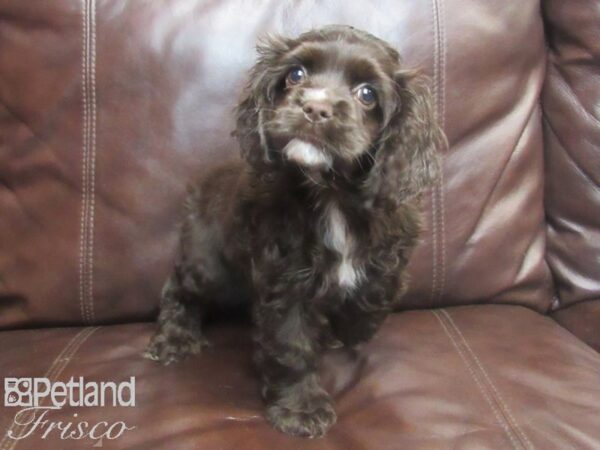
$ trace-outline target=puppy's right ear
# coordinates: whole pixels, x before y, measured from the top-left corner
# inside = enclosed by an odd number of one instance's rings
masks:
[[[236,129],[233,134],[238,138],[242,157],[254,167],[261,167],[272,162],[264,128],[265,114],[273,111],[276,92],[277,87],[281,79],[282,73],[285,69],[283,58],[292,47],[294,41],[275,35],[270,35],[261,38],[257,46],[258,60],[249,73],[249,79],[240,102],[236,108]]]
[[[236,129],[233,134],[238,140],[242,157],[253,167],[259,167],[270,162],[269,149],[262,128],[262,119],[259,108],[252,95],[246,95],[236,108]]]

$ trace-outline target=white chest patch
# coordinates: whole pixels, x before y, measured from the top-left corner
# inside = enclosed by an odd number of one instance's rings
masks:
[[[354,240],[349,231],[347,223],[343,215],[336,204],[330,204],[327,208],[325,214],[325,224],[324,243],[327,248],[336,252],[341,256],[341,260],[336,269],[339,287],[351,290],[356,287],[362,275],[361,269],[355,265],[352,259],[352,252],[354,248]]]

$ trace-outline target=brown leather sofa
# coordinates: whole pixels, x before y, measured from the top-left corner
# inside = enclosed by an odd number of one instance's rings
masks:
[[[35,413],[0,404],[0,450],[89,448],[176,449],[600,449],[600,8],[594,0],[491,1],[463,0],[302,1],[182,0],[156,1],[112,0],[0,0],[0,378],[42,377],[57,382],[84,377],[86,381],[135,381],[135,406],[63,407],[46,411],[46,424],[32,431]],[[170,268],[186,181],[212,163],[237,156],[231,112],[254,54],[255,38],[268,30],[292,34],[326,23],[349,23],[390,41],[403,53],[407,66],[420,66],[430,76],[437,114],[451,144],[443,153],[443,176],[424,198],[427,231],[411,262],[412,284],[401,311],[391,317],[373,341],[356,353],[337,351],[325,359],[321,375],[336,398],[339,422],[322,440],[291,438],[272,430],[263,418],[256,379],[252,370],[248,326],[233,322],[214,324],[208,333],[213,345],[200,356],[166,368],[139,356],[153,328],[160,288]],[[113,440],[101,433],[119,421],[132,428]],[[59,432],[85,424],[98,426],[93,437]],[[1,379],[2,398],[7,402],[9,389]]]

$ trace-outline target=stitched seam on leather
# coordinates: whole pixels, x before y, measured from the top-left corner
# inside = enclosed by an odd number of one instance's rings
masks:
[[[87,4],[85,0],[82,3],[82,62],[81,71],[82,93],[83,119],[82,134],[82,170],[80,236],[79,277],[79,299],[82,318],[84,322],[89,323],[85,301],[86,291],[85,285],[86,259],[87,207],[88,203],[87,192],[88,181],[87,176],[88,172],[87,168],[88,152],[88,101],[87,76]]]
[[[91,25],[91,62],[90,66],[91,88],[91,102],[92,106],[91,111],[91,143],[90,171],[91,175],[90,192],[91,203],[90,208],[90,229],[88,235],[89,252],[88,255],[88,297],[90,320],[93,324],[95,320],[93,287],[93,271],[94,265],[93,261],[94,249],[95,199],[96,151],[96,123],[97,115],[96,92],[96,0],[90,0],[90,13],[89,13]]]
[[[82,0],[82,31],[83,35],[82,50],[82,92],[83,114],[82,199],[80,250],[80,305],[84,322],[89,323],[94,322],[93,283],[93,262],[95,207],[95,170],[96,148],[96,88],[95,71],[96,49],[95,12],[95,0]]]
[[[48,370],[43,376],[51,381],[56,381],[68,363],[80,347],[91,334],[96,331],[99,327],[93,328],[87,327],[80,331],[64,348],[55,359]],[[8,439],[9,445],[5,447],[0,447],[0,450],[13,450],[19,440],[12,439],[8,437],[8,431],[14,431],[18,426],[13,422],[5,435],[5,439]],[[34,413],[28,414],[24,422],[26,423],[31,420]],[[20,432],[17,437],[22,435]]]
[[[438,282],[438,249],[437,234],[438,222],[437,199],[435,185],[431,190],[431,197],[432,227],[431,233],[432,235],[432,282],[430,298],[432,302],[434,300]],[[437,114],[438,104],[439,60],[439,32],[438,5],[437,0],[432,0],[431,5],[432,9],[433,31],[433,51],[434,55],[433,68],[433,88],[434,106]]]
[[[64,357],[70,350],[76,342],[80,339],[82,334],[88,328],[85,328],[73,337],[62,350],[53,361],[49,369],[45,372],[44,377],[49,378],[54,374],[58,361],[62,360]],[[13,434],[17,426],[14,421],[13,421],[4,434],[2,441],[0,441],[0,450],[6,450],[9,448],[14,448],[15,444],[14,445],[15,440],[9,437],[9,433]],[[33,413],[27,414],[26,423],[32,417]],[[22,436],[19,432],[17,437]]]
[[[99,327],[86,327],[73,337],[56,357],[44,375],[47,378],[52,382],[57,380],[80,347]],[[6,430],[3,437],[0,441],[0,450],[14,450],[19,440],[10,438],[9,433],[20,437],[27,429],[27,425],[19,432],[15,433],[18,427],[13,420],[11,424]],[[33,419],[35,412],[32,412],[24,418],[23,422],[27,423]]]
[[[455,322],[447,311],[443,310],[440,312],[445,316],[464,344],[465,347],[478,367],[480,372],[483,376],[495,397],[509,423],[522,442],[524,443],[526,448],[533,450],[534,448],[531,442],[514,417],[510,409],[497,388],[489,376],[478,356],[474,351]]]
[[[439,112],[438,116],[439,124],[443,129],[445,122],[445,112],[446,58],[447,46],[446,37],[445,14],[445,4],[444,0],[439,0],[438,7],[438,17],[440,32],[440,69]],[[440,232],[439,241],[440,249],[439,253],[441,264],[441,272],[439,277],[438,290],[438,300],[441,300],[444,293],[446,273],[446,254],[445,231],[445,205],[443,188],[444,184],[443,164],[440,164],[439,179],[437,186],[439,206],[440,227],[439,232]]]
[[[483,381],[477,373],[469,359],[449,328],[444,317],[437,311],[431,311],[438,320],[441,326],[459,355],[472,378],[478,387],[483,397],[491,409],[497,421],[507,436],[514,447],[515,450],[521,449],[522,447],[518,442],[518,438],[501,412],[492,395],[486,387]]]
[[[440,167],[439,177],[431,189],[432,211],[432,251],[433,269],[431,293],[431,301],[436,302],[442,298],[445,287],[446,267],[445,222],[445,208],[443,190],[444,179],[443,174],[443,167]],[[434,72],[433,93],[435,110],[440,126],[443,127],[445,114],[445,81],[446,59],[446,39],[444,13],[444,0],[432,0],[432,7],[434,42],[434,62],[433,66]]]

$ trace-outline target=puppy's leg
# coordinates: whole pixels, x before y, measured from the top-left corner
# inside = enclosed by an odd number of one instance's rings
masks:
[[[345,347],[355,347],[360,344],[369,341],[381,326],[388,314],[387,312],[381,311],[373,311],[367,312],[361,309],[356,305],[349,302],[337,313],[332,315],[330,322],[334,336],[342,342]]]
[[[226,267],[222,253],[223,245],[217,226],[209,226],[198,215],[191,213],[183,223],[180,239],[179,252],[174,271],[163,288],[157,330],[145,352],[146,357],[167,364],[174,362],[189,354],[198,354],[207,343],[201,332],[201,321],[208,311],[217,305],[226,304],[229,298],[240,298],[231,288],[232,269]]]
[[[261,305],[255,313],[257,324],[256,342],[257,346],[255,358],[261,372],[263,385],[262,392],[267,404],[266,416],[275,428],[288,434],[312,438],[322,436],[336,422],[336,415],[327,392],[321,387],[317,373],[317,364],[320,351],[319,336],[320,325],[319,318],[311,314],[300,302],[282,311],[276,305],[279,301],[275,300],[269,305]]]
[[[402,273],[378,277],[378,281],[363,285],[342,304],[339,309],[330,315],[329,320],[334,336],[342,342],[346,347],[354,347],[371,339],[379,329],[395,305],[397,305],[405,289],[405,276]]]
[[[189,354],[198,354],[207,343],[201,333],[201,316],[200,305],[197,298],[184,287],[176,271],[167,281],[162,292],[160,313],[158,319],[158,328],[145,351],[144,357],[158,361],[166,365],[175,362]]]

